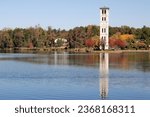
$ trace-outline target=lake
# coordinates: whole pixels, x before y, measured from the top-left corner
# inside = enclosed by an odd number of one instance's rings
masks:
[[[128,53],[124,52],[120,53],[79,53],[57,52],[46,54],[38,54],[0,53],[0,100],[150,100],[150,52]]]

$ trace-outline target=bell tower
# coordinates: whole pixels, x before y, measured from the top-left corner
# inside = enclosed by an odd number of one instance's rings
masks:
[[[103,50],[108,50],[109,48],[109,8],[107,7],[104,7],[100,8],[100,49]]]

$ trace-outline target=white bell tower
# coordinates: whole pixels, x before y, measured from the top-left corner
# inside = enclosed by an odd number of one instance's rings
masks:
[[[100,8],[100,49],[103,50],[108,50],[109,48],[109,8],[107,7],[104,7]]]

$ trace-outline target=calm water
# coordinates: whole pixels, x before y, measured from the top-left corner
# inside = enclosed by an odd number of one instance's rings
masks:
[[[0,54],[0,99],[3,100],[5,99],[18,100],[65,100],[69,99],[70,100],[97,100],[106,99],[110,100],[135,99],[143,100],[150,99],[150,53],[115,53],[107,54],[109,53],[93,54],[73,54],[64,52],[60,53],[54,52],[56,53],[48,54]]]

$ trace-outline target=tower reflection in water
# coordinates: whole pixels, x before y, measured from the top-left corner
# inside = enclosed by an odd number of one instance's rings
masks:
[[[107,53],[100,53],[100,93],[101,99],[105,100],[106,99],[108,98],[109,86],[109,54]]]

